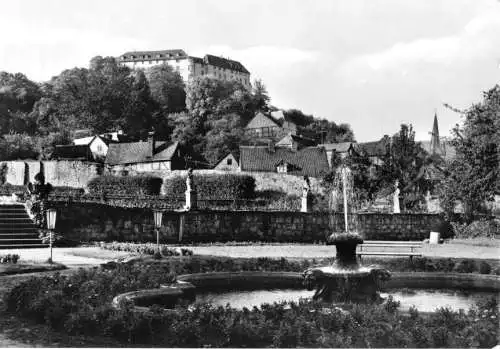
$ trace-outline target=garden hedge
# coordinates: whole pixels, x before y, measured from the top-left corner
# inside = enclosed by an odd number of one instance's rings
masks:
[[[246,199],[253,199],[255,196],[255,178],[249,175],[221,174],[199,175],[195,174],[193,180],[199,199],[214,199],[223,200]],[[184,195],[186,188],[186,176],[176,176],[167,180],[164,186],[166,195],[176,197]]]
[[[157,177],[147,175],[139,176],[132,176],[120,177],[108,175],[96,177],[89,181],[87,185],[88,189],[91,194],[95,194],[128,195],[133,196],[136,195],[159,195],[162,183],[162,179]]]

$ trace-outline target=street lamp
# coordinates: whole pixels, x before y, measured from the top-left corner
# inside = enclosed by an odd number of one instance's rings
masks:
[[[50,254],[49,263],[53,262],[52,258],[53,254],[52,252],[53,238],[53,230],[55,229],[57,212],[55,209],[51,208],[46,211],[47,219],[47,228],[49,231],[49,240]]]
[[[162,210],[155,210],[153,211],[154,217],[154,222],[156,231],[157,243],[157,252],[159,256],[161,255],[160,252],[160,247],[159,243],[160,237],[159,232],[160,234],[160,228],[162,224],[163,212]]]

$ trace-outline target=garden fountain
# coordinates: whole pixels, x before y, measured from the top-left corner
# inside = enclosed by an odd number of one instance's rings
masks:
[[[304,284],[308,290],[316,290],[313,299],[329,302],[343,302],[347,301],[362,302],[373,302],[381,299],[378,292],[382,283],[390,279],[390,273],[385,269],[375,266],[365,267],[360,265],[356,257],[356,246],[363,243],[361,236],[356,232],[349,231],[348,212],[349,200],[352,208],[353,188],[353,178],[350,169],[346,166],[341,166],[337,169],[332,194],[332,198],[338,198],[341,191],[343,199],[344,223],[345,227],[343,232],[333,234],[328,237],[327,244],[333,244],[336,248],[336,259],[330,266],[309,268],[303,273],[304,279]]]
[[[155,304],[168,308],[191,302],[216,304],[224,306],[228,303],[237,308],[257,306],[264,303],[292,301],[311,297],[315,300],[338,304],[345,302],[354,302],[377,303],[383,300],[379,293],[383,284],[385,290],[412,289],[428,289],[414,292],[391,292],[386,294],[402,300],[402,307],[408,309],[413,304],[417,303],[420,310],[429,311],[448,303],[455,308],[465,308],[474,303],[470,297],[483,298],[500,291],[500,279],[494,275],[475,275],[432,272],[428,273],[400,272],[393,275],[381,267],[360,265],[356,257],[356,245],[363,243],[362,237],[354,231],[349,229],[349,206],[353,211],[353,178],[349,167],[340,167],[337,172],[332,193],[335,198],[343,197],[343,207],[344,229],[329,236],[326,243],[336,245],[336,257],[332,265],[312,267],[302,273],[292,272],[249,271],[231,272],[210,272],[179,275],[174,283],[163,285],[159,288],[127,292],[116,296],[113,301],[113,305],[119,308],[129,300],[134,304],[136,311],[149,311],[149,306]],[[436,289],[466,290],[471,294],[467,296],[435,292]]]

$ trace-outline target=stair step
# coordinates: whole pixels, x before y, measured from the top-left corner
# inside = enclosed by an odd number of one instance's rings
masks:
[[[28,248],[45,248],[49,247],[49,244],[43,244],[39,243],[41,244],[16,244],[0,245],[0,249],[9,249]]]
[[[41,241],[41,239],[39,238],[14,238],[8,239],[0,238],[0,245],[2,242],[9,241]]]

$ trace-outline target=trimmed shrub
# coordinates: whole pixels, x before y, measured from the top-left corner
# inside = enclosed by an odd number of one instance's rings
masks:
[[[199,199],[233,200],[236,199],[253,199],[255,196],[255,179],[249,175],[219,174],[199,175],[195,174],[193,180],[197,193]],[[164,186],[166,196],[178,197],[183,196],[186,190],[186,176],[176,176],[168,179]]]
[[[8,255],[0,256],[0,263],[3,264],[9,263],[16,264],[20,257],[18,254],[6,254]]]
[[[127,195],[131,196],[138,195],[159,195],[162,183],[162,179],[157,177],[145,175],[143,176],[134,176],[120,177],[107,175],[105,176],[100,176],[93,179],[88,182],[87,186],[91,194],[109,195],[107,194],[116,195]]]
[[[83,188],[65,187],[59,186],[61,187],[53,187],[52,190],[51,194],[56,195],[72,196],[72,197],[84,195],[84,190]]]
[[[456,238],[460,238],[465,239],[481,237],[494,238],[500,238],[500,219],[487,219],[483,218],[472,222],[470,224],[455,222],[451,223]]]

